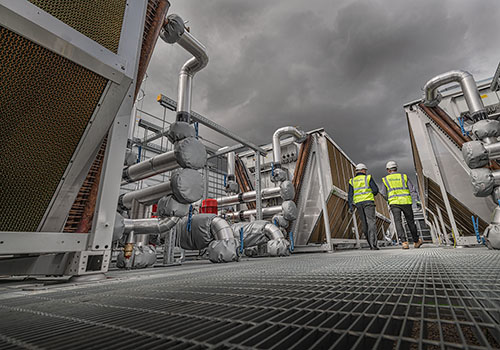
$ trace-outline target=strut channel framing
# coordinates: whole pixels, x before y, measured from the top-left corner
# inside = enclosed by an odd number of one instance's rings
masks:
[[[120,278],[93,284],[88,283],[63,289],[51,287],[37,288],[21,297],[19,290],[5,288],[0,299],[0,348],[5,349],[23,348],[68,349],[210,349],[487,349],[500,348],[500,286],[498,276],[500,254],[480,248],[456,250],[437,248],[422,248],[418,250],[385,249],[377,252],[355,251],[332,254],[302,254],[283,259],[258,259],[242,261],[236,265],[187,264],[182,271],[152,269],[140,272],[114,273]]]

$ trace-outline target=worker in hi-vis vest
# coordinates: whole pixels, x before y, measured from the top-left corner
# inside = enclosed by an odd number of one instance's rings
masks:
[[[414,248],[419,248],[423,243],[422,239],[418,237],[417,228],[414,219],[414,215],[412,205],[413,202],[412,197],[416,200],[418,199],[417,191],[406,174],[398,173],[397,170],[397,163],[394,161],[389,161],[386,165],[388,175],[382,179],[384,185],[381,190],[382,196],[387,200],[394,218],[394,222],[399,239],[402,243],[402,249],[409,249],[408,239],[403,226],[401,213],[403,213],[406,219],[414,244]]]
[[[349,212],[352,214],[354,210],[354,206],[357,208],[358,214],[362,223],[362,228],[370,248],[370,249],[379,250],[377,242],[376,218],[374,197],[378,194],[379,190],[377,185],[370,175],[367,175],[367,168],[364,163],[357,164],[355,169],[356,173],[355,177],[349,180],[348,198]]]

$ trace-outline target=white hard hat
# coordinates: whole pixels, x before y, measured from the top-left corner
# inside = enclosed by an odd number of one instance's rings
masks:
[[[358,163],[355,168],[356,171],[363,170],[367,170],[367,166],[366,165],[362,163]]]
[[[394,161],[388,161],[386,164],[386,169],[397,169],[398,166],[396,162]]]

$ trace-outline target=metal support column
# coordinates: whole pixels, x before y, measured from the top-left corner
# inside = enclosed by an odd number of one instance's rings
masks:
[[[328,245],[330,251],[332,250],[331,237],[331,233],[329,219],[329,214],[326,201],[324,190],[324,183],[322,175],[323,173],[321,164],[320,151],[318,146],[318,142],[317,137],[314,137],[315,155],[316,162],[318,174],[319,184],[320,199],[322,204],[323,217],[325,229],[326,237],[326,241]]]
[[[453,236],[458,238],[459,234],[452,210],[449,200],[447,192],[435,154],[434,149],[431,142],[429,133],[429,129],[432,128],[430,124],[426,124],[426,140],[428,144],[429,148],[433,152],[429,152],[431,160],[438,183],[440,187],[441,192],[442,196],[451,226]],[[448,242],[448,239],[446,234],[446,238]]]
[[[451,243],[449,240],[448,235],[445,224],[443,218],[440,208],[436,206],[438,213],[439,219],[442,227],[443,233],[443,235],[447,244],[449,245]]]
[[[354,231],[355,235],[356,243],[356,247],[357,249],[361,249],[360,238],[359,231],[357,223],[356,215],[353,211],[352,218]]]
[[[261,182],[261,172],[260,153],[257,151],[255,151],[256,162],[255,175],[254,173],[255,179],[256,201],[256,219],[258,220],[262,220],[262,203]]]

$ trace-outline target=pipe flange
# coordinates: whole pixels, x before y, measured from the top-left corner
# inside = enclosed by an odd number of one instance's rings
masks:
[[[286,180],[288,181],[283,181],[280,185],[280,195],[282,199],[286,201],[289,200],[293,200],[295,196],[295,188],[291,181]]]
[[[427,107],[437,107],[441,101],[442,100],[442,96],[438,91],[435,98],[431,100],[427,100],[426,98],[426,94],[424,91],[422,102],[423,100],[423,104]]]
[[[172,124],[171,124],[169,129],[166,135],[170,142],[174,143],[184,139],[186,138],[193,137],[193,139],[196,135],[196,132],[193,126],[186,122],[176,122]]]
[[[296,204],[292,201],[288,201],[284,201],[282,204],[282,208],[284,220],[285,219],[289,221],[293,221],[296,220],[297,216],[297,208]]]
[[[275,169],[274,168],[274,173],[271,177],[271,181],[275,183],[286,181],[288,178],[287,174],[288,175],[286,170],[279,168]]]
[[[177,201],[174,197],[170,195],[171,196],[165,196],[161,198],[158,202],[157,209],[158,216],[161,218],[170,217],[183,217],[189,214],[189,204],[184,204]]]
[[[283,215],[274,215],[272,218],[271,222],[278,226],[278,227],[287,228],[288,228],[289,225],[289,221],[284,218]]]
[[[487,247],[490,249],[500,249],[500,224],[490,224],[486,229],[484,233],[484,237],[486,242]]]
[[[239,186],[237,182],[232,180],[228,180],[226,184],[225,189],[226,193],[230,194],[234,193],[235,194],[239,192]]]
[[[481,120],[475,123],[472,128],[472,134],[476,136],[480,140],[492,137],[496,138],[496,137],[500,136],[500,122],[496,120],[484,119],[486,120]]]
[[[462,152],[465,163],[472,169],[484,167],[484,166],[489,164],[488,152],[485,148],[483,143],[480,141],[471,141],[463,144],[462,148]]]
[[[167,19],[160,33],[160,37],[167,43],[172,44],[176,43],[180,38],[184,32],[185,28],[183,19],[179,16],[175,14],[170,14],[172,15],[167,16]]]
[[[495,187],[495,183],[493,175],[490,169],[483,168],[473,169],[470,175],[471,183],[473,187],[473,192],[474,196],[479,197],[486,197],[490,195]]]
[[[189,204],[197,201],[202,198],[203,194],[203,179],[201,174],[197,170],[191,169],[180,169],[173,172],[171,179],[172,191],[175,198],[178,202],[185,204]]]
[[[183,168],[200,169],[204,167],[207,160],[206,149],[202,142],[194,137],[187,137],[175,143],[174,150],[175,157],[179,165]]]

